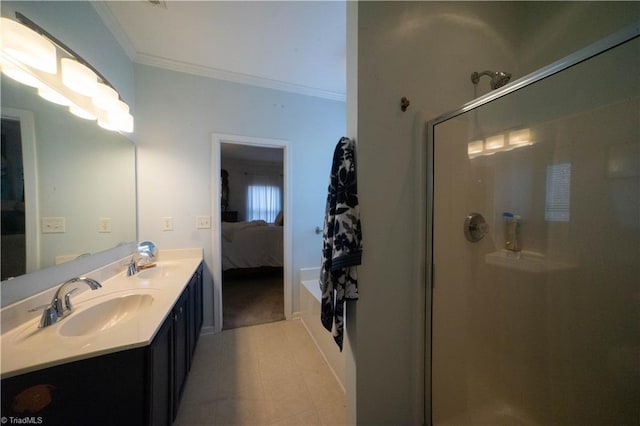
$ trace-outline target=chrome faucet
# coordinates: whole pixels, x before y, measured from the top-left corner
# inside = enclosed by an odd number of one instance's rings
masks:
[[[100,288],[103,286],[97,281],[87,277],[76,277],[67,281],[60,286],[56,292],[50,304],[31,309],[33,311],[44,308],[42,316],[40,321],[39,328],[43,328],[55,324],[58,320],[67,316],[73,312],[73,307],[70,300],[70,296],[79,288],[77,286],[69,291],[67,289],[77,283],[81,283],[83,282],[89,286],[92,291]]]
[[[142,253],[134,254],[131,259],[127,268],[127,276],[133,276],[142,269],[141,266],[150,264],[152,261],[151,257],[147,253],[143,252]]]
[[[138,272],[146,266],[152,266],[151,264],[155,261],[156,257],[156,248],[155,244],[149,241],[145,241],[138,244],[138,249],[137,253],[134,253],[131,259],[127,268],[127,276],[133,276],[137,272]]]

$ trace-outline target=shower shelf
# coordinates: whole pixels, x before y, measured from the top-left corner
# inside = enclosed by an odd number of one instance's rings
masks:
[[[511,269],[534,273],[539,273],[563,270],[574,268],[576,265],[551,260],[547,259],[545,255],[541,253],[530,251],[524,251],[517,253],[505,250],[501,250],[485,255],[485,261],[489,264],[506,268]]]

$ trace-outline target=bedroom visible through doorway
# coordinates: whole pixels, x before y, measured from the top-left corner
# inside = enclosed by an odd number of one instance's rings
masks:
[[[271,322],[285,319],[284,250],[284,202],[285,186],[284,147],[257,146],[225,141],[220,146],[220,251],[222,306],[222,330]]]

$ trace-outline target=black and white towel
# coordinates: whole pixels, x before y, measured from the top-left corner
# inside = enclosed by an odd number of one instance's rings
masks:
[[[320,286],[322,293],[321,319],[323,326],[333,334],[334,339],[342,351],[343,345],[344,309],[344,300],[358,300],[358,294],[356,265],[361,264],[362,250],[362,238],[357,189],[355,143],[350,139],[342,136],[335,149],[329,182],[324,224],[323,239],[322,262],[320,278]]]

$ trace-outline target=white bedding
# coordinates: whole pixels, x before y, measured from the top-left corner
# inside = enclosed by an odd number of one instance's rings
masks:
[[[283,227],[261,221],[253,221],[251,222],[240,222],[234,223],[222,222],[222,266],[223,270],[238,268],[252,268],[265,266],[278,267],[283,267]]]

